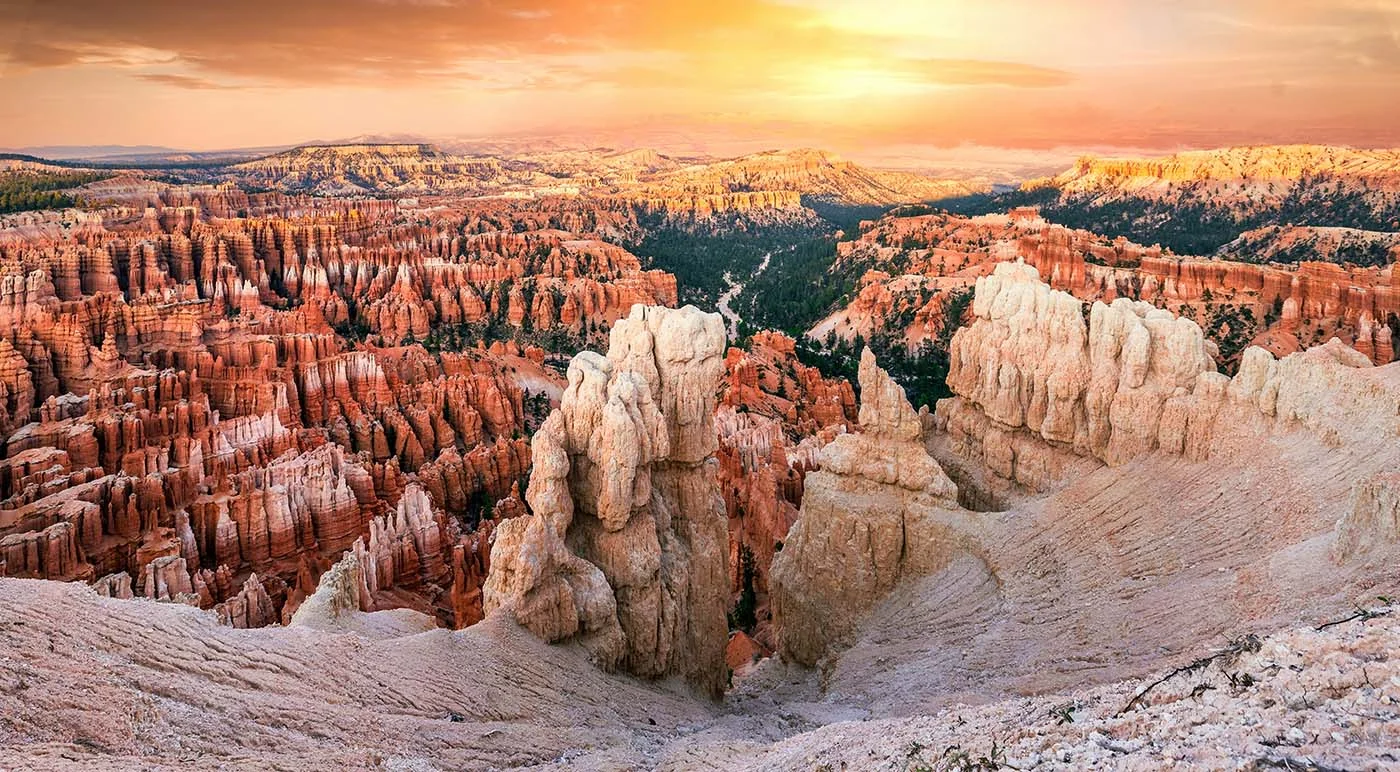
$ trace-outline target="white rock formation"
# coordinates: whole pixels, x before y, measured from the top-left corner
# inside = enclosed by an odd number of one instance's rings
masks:
[[[1377,547],[1391,546],[1400,541],[1400,472],[1377,473],[1359,481],[1354,485],[1351,510],[1338,521],[1336,528],[1336,538],[1333,548],[1333,558],[1339,562],[1346,561],[1355,555]]]
[[[438,626],[436,620],[426,614],[410,609],[397,609],[371,611],[371,601],[359,553],[348,550],[339,562],[321,576],[315,592],[300,605],[290,621],[289,627],[300,627],[329,632],[349,632],[372,638],[392,638],[433,630]]]
[[[1018,262],[999,264],[992,275],[978,280],[973,308],[976,320],[953,336],[948,383],[955,396],[939,402],[933,424],[948,436],[956,454],[980,463],[998,476],[1038,491],[1059,486],[1080,457],[1117,467],[1156,450],[1197,460],[1209,458],[1222,411],[1231,427],[1243,421],[1305,426],[1321,433],[1341,435],[1362,426],[1395,425],[1395,416],[1352,414],[1352,410],[1373,412],[1389,402],[1367,397],[1379,387],[1353,375],[1355,370],[1373,367],[1364,356],[1337,341],[1278,361],[1260,347],[1247,349],[1235,379],[1215,371],[1209,345],[1197,323],[1143,303],[1120,298],[1110,305],[1094,302],[1086,321],[1080,301],[1043,283],[1035,268]],[[1340,389],[1352,392],[1356,400],[1344,417],[1335,408],[1350,401],[1323,398]]]
[[[533,436],[533,471],[526,497],[534,516],[504,522],[497,532],[484,594],[485,610],[508,608],[521,624],[550,642],[577,638],[604,668],[620,667],[646,678],[680,674],[702,689],[718,694],[726,682],[727,537],[725,511],[716,483],[714,412],[717,385],[722,375],[725,335],[721,317],[689,307],[675,309],[637,306],[613,327],[608,357],[584,351],[571,363],[561,405]]]
[[[800,516],[773,562],[770,580],[772,605],[779,650],[786,658],[811,666],[836,648],[850,643],[862,618],[903,579],[940,569],[960,549],[962,541],[948,516],[957,517],[957,489],[919,441],[920,421],[901,389],[877,364],[868,348],[863,352],[859,372],[862,432],[839,436],[820,451],[821,470],[807,474]]]

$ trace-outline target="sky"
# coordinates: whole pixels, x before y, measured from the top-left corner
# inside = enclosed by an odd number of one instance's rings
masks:
[[[404,0],[0,0],[0,146],[127,144],[208,150],[399,134],[433,137],[529,137],[721,152],[808,144],[851,154],[915,156],[927,150],[977,146],[1033,151],[1072,147],[1159,149],[1302,142],[1400,147],[1400,0]]]

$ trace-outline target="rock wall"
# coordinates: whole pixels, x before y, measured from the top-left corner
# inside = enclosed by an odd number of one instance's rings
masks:
[[[680,675],[702,690],[718,695],[727,683],[724,656],[728,586],[724,505],[716,482],[714,398],[723,370],[725,334],[721,317],[688,307],[679,310],[638,306],[612,329],[608,357],[585,351],[573,359],[561,405],[536,433],[532,447],[534,470],[526,496],[534,515],[503,522],[497,529],[484,595],[486,612],[504,608],[526,627],[549,642],[577,638],[604,668],[618,667],[647,678]]]
[[[1217,418],[1229,406],[1227,422],[1258,422],[1262,431],[1275,424],[1302,426],[1335,442],[1355,432],[1359,417],[1385,402],[1368,399],[1369,380],[1352,375],[1374,367],[1367,357],[1337,340],[1278,360],[1260,347],[1246,349],[1234,379],[1215,371],[1212,347],[1195,322],[1126,298],[1094,303],[1087,313],[1081,301],[1042,282],[1035,268],[1020,262],[999,264],[992,275],[978,280],[973,308],[976,320],[953,336],[948,383],[955,396],[939,402],[933,421],[954,453],[1031,490],[1046,490],[1062,484],[1082,459],[1117,467],[1156,450],[1200,461],[1210,457],[1217,432],[1231,430]],[[1354,417],[1316,406],[1334,404],[1318,397],[1326,389],[1356,394]],[[1379,426],[1394,426],[1393,416],[1372,416]]]

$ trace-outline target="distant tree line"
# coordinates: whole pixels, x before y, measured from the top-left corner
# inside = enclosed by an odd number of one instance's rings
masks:
[[[70,207],[76,204],[75,198],[63,191],[103,179],[111,175],[91,172],[55,172],[19,170],[0,174],[0,214],[28,211]]]
[[[793,244],[833,230],[829,224],[782,224],[760,225],[743,222],[736,217],[698,230],[693,226],[663,222],[652,224],[643,223],[644,235],[639,240],[622,243],[624,248],[641,258],[646,266],[667,271],[677,276],[682,301],[712,310],[720,295],[729,287],[723,277],[728,272],[735,282],[744,282],[759,268],[765,254],[783,249]]]

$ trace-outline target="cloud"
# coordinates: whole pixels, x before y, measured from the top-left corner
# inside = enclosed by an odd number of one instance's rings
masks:
[[[28,40],[20,40],[15,43],[9,53],[8,61],[13,64],[35,67],[53,67],[70,65],[80,61],[81,54],[74,50],[51,45],[46,43]]]
[[[584,80],[595,74],[599,83],[635,80],[649,71],[654,86],[677,80],[699,83],[708,75],[721,84],[736,87],[767,80],[782,72],[827,60],[878,59],[883,67],[920,75],[932,82],[965,85],[1059,85],[1068,75],[1029,65],[959,59],[905,58],[885,53],[899,41],[891,37],[841,29],[825,22],[819,10],[774,0],[676,0],[616,0],[606,3],[560,0],[266,0],[188,3],[183,0],[45,0],[28,4],[0,4],[0,25],[20,30],[18,43],[4,54],[12,65],[40,68],[72,65],[84,56],[118,58],[123,50],[140,49],[162,52],[194,74],[298,85],[360,84],[375,85],[464,78],[503,59],[515,59],[523,72],[563,57],[594,56],[596,61],[574,68]],[[148,81],[190,88],[191,82],[149,77]],[[521,72],[519,80],[540,83],[545,73]]]
[[[1068,85],[1075,80],[1075,75],[1065,70],[1019,63],[957,59],[929,59],[909,61],[907,65],[908,69],[929,82],[947,85],[976,86],[993,85],[1033,88],[1048,88]]]
[[[493,56],[518,50],[560,48],[547,42],[543,33],[568,30],[575,24],[594,39],[606,31],[600,21],[579,13],[529,17],[547,3],[515,0],[492,2],[393,2],[386,0],[258,0],[190,3],[179,0],[42,0],[34,3],[0,3],[0,25],[17,31],[18,43],[5,53],[12,64],[36,67],[60,66],[74,62],[73,52],[86,53],[142,48],[164,51],[189,68],[215,74],[316,85],[365,79],[394,80],[432,76],[462,59]],[[556,3],[562,11],[576,4]]]
[[[240,87],[232,85],[219,83],[207,79],[186,75],[167,73],[142,73],[135,76],[144,81],[193,90],[232,90]]]
[[[134,141],[176,141],[141,132],[187,132],[182,142],[200,145],[205,134],[230,144],[238,133],[269,143],[337,133],[504,131],[564,132],[584,126],[626,127],[661,119],[671,132],[727,131],[736,136],[802,137],[808,142],[990,142],[1036,147],[1085,142],[1128,144],[1303,140],[1382,143],[1400,134],[1383,98],[1400,87],[1400,0],[1062,0],[881,0],[648,0],[0,0],[0,104],[25,104],[29,120],[9,132],[110,131],[122,115]],[[151,113],[144,99],[158,88],[179,95],[184,110],[179,122]],[[92,128],[70,116],[100,101],[108,120]],[[266,109],[271,119],[247,128],[228,118]]]
[[[1347,77],[1388,76],[1400,74],[1400,1],[1391,0],[1234,0],[1206,13],[1218,23],[1236,30],[1230,41],[1240,54],[1246,54],[1269,65],[1279,72],[1317,77]]]

